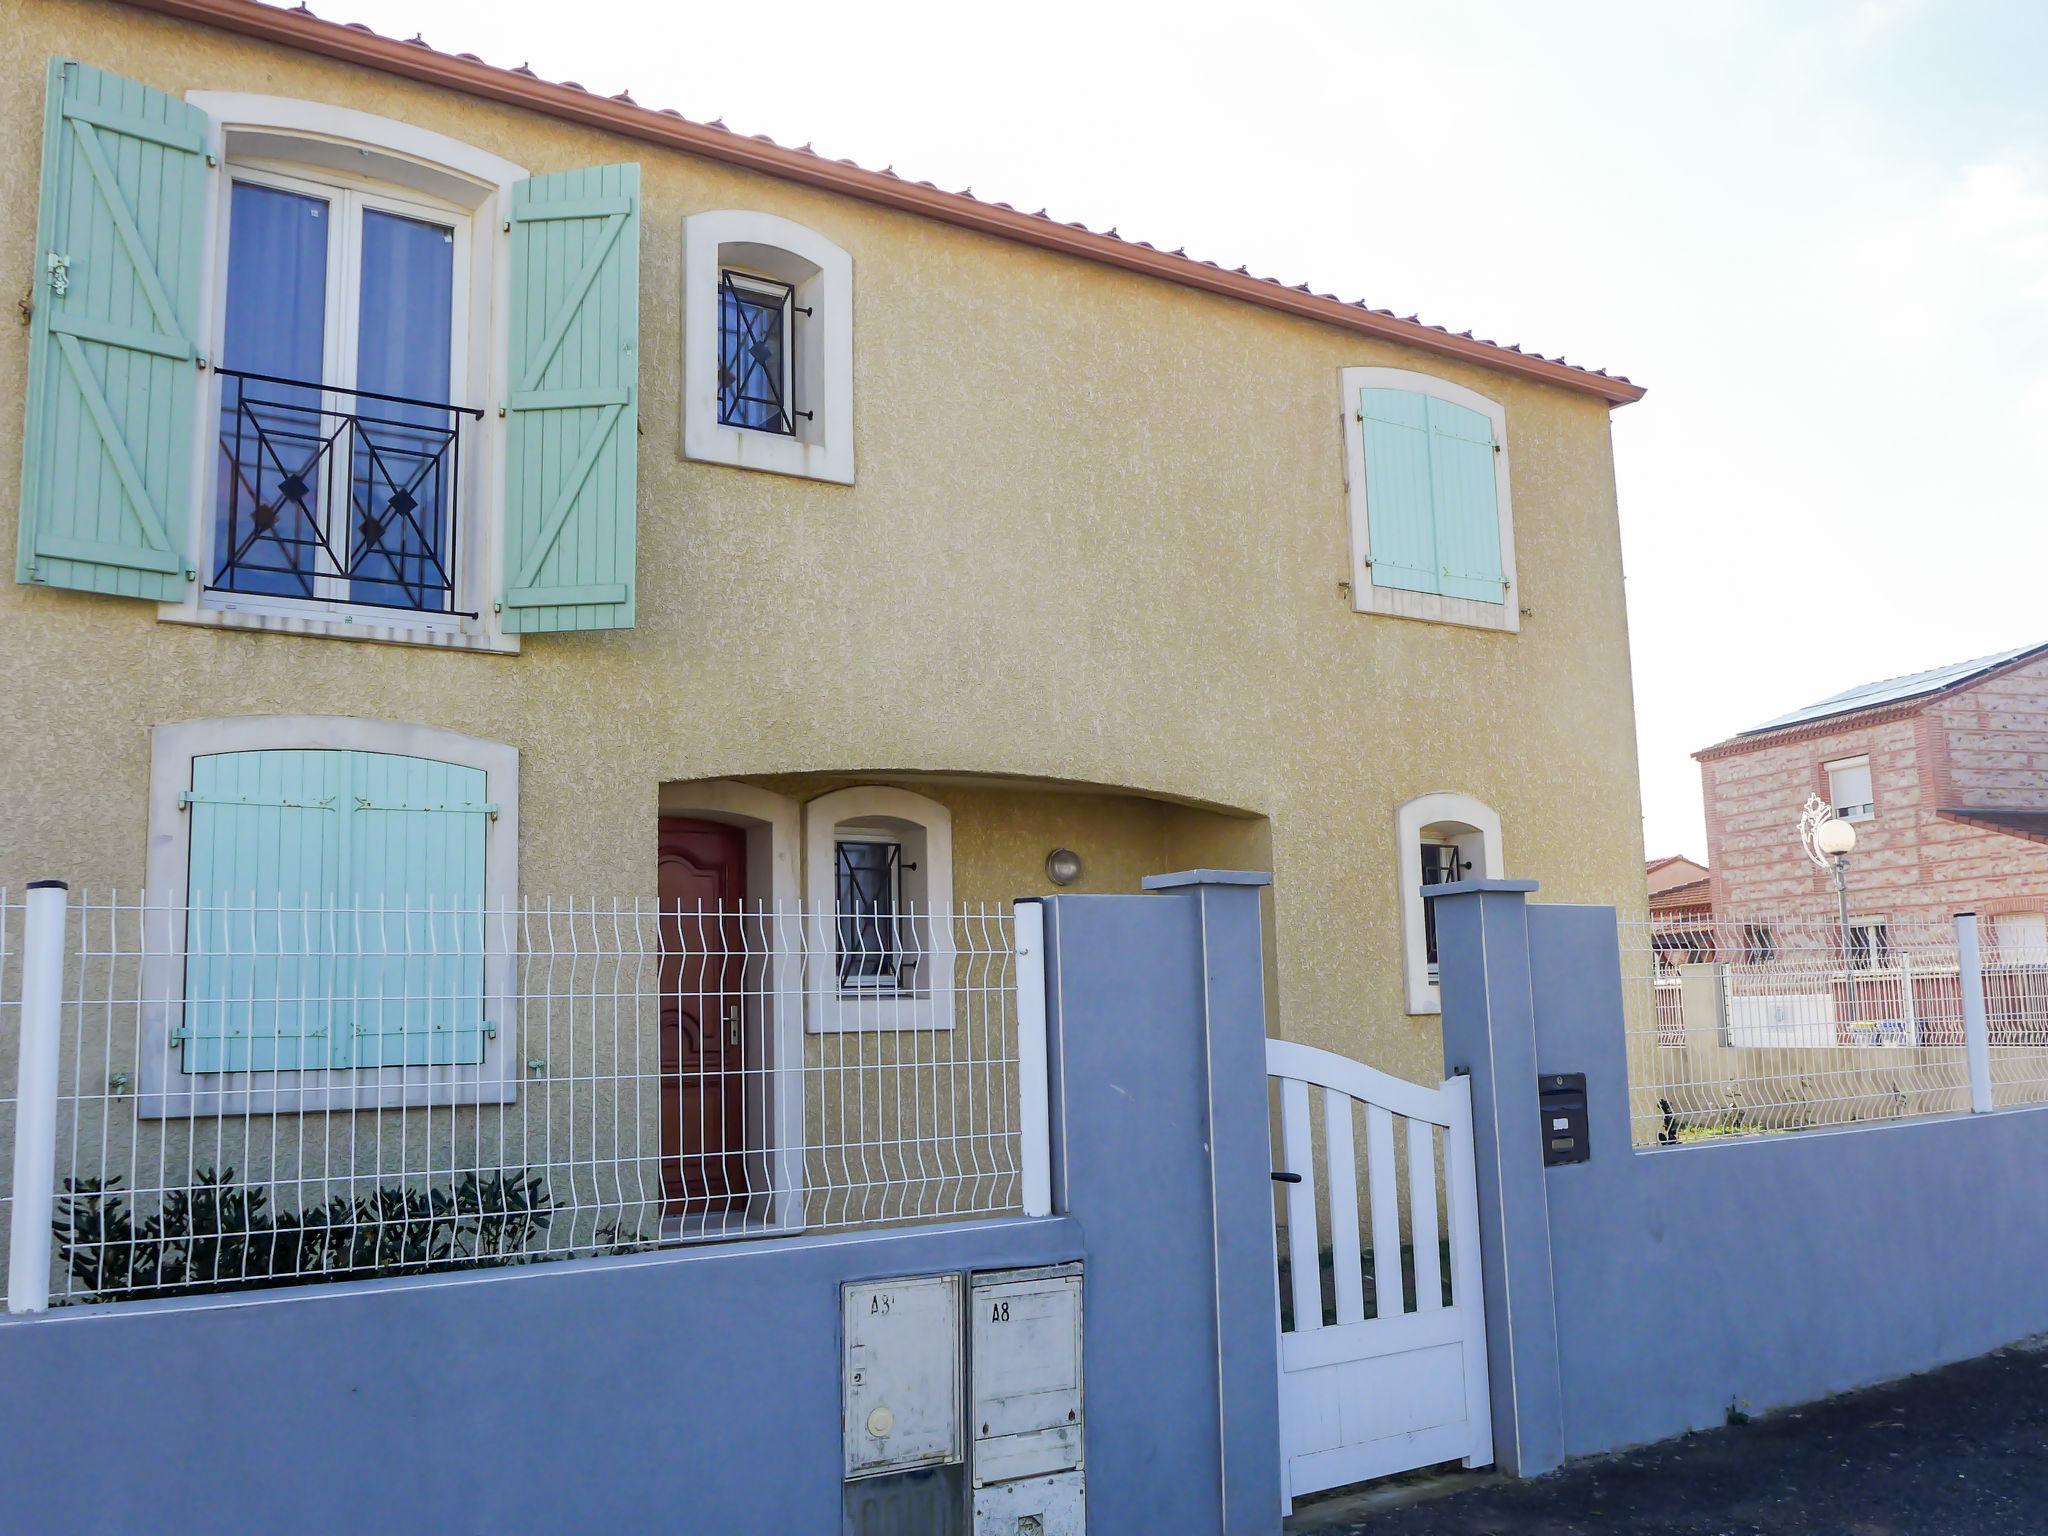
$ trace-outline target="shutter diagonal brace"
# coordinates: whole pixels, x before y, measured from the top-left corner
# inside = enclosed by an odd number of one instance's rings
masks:
[[[193,357],[191,341],[183,335],[183,328],[144,242],[92,125],[67,111],[67,121],[71,124],[90,172],[165,339],[179,344],[178,358]]]
[[[529,360],[525,374],[518,388],[521,393],[539,392],[541,378],[554,358],[600,270],[609,257],[626,222],[626,214],[619,213],[608,216],[602,238],[564,297],[562,305],[534,358]]]

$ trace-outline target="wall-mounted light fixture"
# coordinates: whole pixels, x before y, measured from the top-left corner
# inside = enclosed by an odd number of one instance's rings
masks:
[[[1052,850],[1046,857],[1045,866],[1047,877],[1056,886],[1065,887],[1079,879],[1083,871],[1081,856],[1069,849],[1060,847]]]

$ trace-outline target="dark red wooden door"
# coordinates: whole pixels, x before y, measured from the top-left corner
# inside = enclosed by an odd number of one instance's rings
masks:
[[[740,828],[664,816],[659,831],[659,893],[661,908],[660,1035],[662,1167],[665,1199],[671,1212],[687,1214],[728,1211],[745,1200],[745,993],[748,971],[739,912],[745,893],[745,840]]]

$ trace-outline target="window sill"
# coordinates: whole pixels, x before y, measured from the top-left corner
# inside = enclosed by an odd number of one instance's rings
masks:
[[[1491,603],[1363,583],[1353,586],[1353,605],[1354,612],[1509,633],[1519,633],[1521,615],[1510,590],[1509,602]]]
[[[788,434],[724,425],[712,415],[709,420],[699,420],[693,412],[685,427],[683,448],[685,459],[852,486],[854,477],[851,452],[841,452],[833,441],[809,442]]]
[[[328,611],[291,612],[287,604],[266,604],[259,599],[245,606],[215,606],[203,601],[159,605],[159,621],[197,626],[510,655],[520,652],[520,637],[464,620],[423,623],[381,620],[371,615],[347,616]]]

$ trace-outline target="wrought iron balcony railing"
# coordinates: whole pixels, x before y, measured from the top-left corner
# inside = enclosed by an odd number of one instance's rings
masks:
[[[401,611],[475,617],[457,606],[461,528],[461,456],[465,426],[482,418],[481,409],[221,368],[220,438],[222,458],[210,591],[324,601]]]

